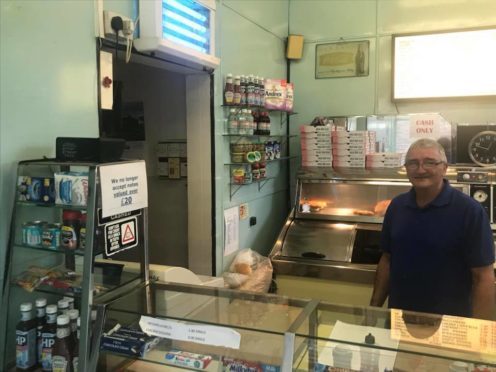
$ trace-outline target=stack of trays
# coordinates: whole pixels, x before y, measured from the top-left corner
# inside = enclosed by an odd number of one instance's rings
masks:
[[[368,154],[366,157],[366,168],[374,169],[375,168],[397,168],[402,166],[402,159],[403,153],[375,153],[373,154]]]
[[[330,136],[331,130],[330,125],[320,126],[302,125],[300,128],[300,139],[302,159],[302,166],[307,167],[332,167],[331,137]]]
[[[375,141],[376,139],[375,132],[371,131],[353,131],[349,132],[345,131],[333,131],[331,136],[332,144],[332,167],[365,168],[366,163],[365,160],[366,155],[375,152]]]

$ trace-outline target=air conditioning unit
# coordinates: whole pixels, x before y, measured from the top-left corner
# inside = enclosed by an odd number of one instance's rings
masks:
[[[136,49],[141,52],[153,52],[167,56],[171,56],[213,69],[219,65],[220,61],[215,55],[215,0],[139,0],[140,29],[139,36],[134,43]]]

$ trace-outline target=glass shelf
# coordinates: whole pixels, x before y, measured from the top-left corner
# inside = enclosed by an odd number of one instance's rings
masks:
[[[76,210],[85,211],[87,208],[87,206],[77,206],[73,205],[57,204],[49,204],[32,202],[24,201],[16,201],[16,204],[20,206],[29,207],[37,207],[48,208],[63,209]]]
[[[250,109],[261,110],[271,112],[276,112],[285,113],[289,115],[295,115],[299,113],[295,112],[289,112],[284,110],[270,109],[263,106],[258,106],[238,105],[226,105],[224,104],[220,106],[226,108],[245,109]]]
[[[99,297],[105,295],[111,291],[130,283],[135,280],[140,278],[140,273],[124,272],[121,273],[120,277],[116,278],[115,276],[108,275],[104,275],[102,271],[97,266],[94,273],[94,292],[93,290],[94,301],[97,302]],[[82,290],[81,287],[70,288],[58,288],[45,284],[41,284],[32,290],[25,289],[19,285],[18,285],[15,280],[10,283],[10,286],[28,292],[37,292],[61,296],[80,298]]]
[[[277,138],[290,138],[297,137],[297,135],[275,134],[266,135],[258,134],[235,134],[225,133],[227,134],[222,134],[222,136],[229,137],[249,137],[254,138],[265,137],[272,138],[270,137]]]
[[[56,248],[41,246],[35,246],[27,245],[19,243],[16,243],[15,246],[16,247],[27,249],[30,249],[38,251],[44,251],[62,254],[72,255],[79,256],[84,256],[85,252],[86,251],[78,249],[72,250],[62,247],[56,247]],[[95,255],[102,253],[103,252],[95,252]]]
[[[295,159],[298,156],[291,156],[287,157],[282,157],[277,159],[271,160],[259,161],[258,163],[262,162],[269,163],[274,163],[279,161]],[[250,165],[254,163],[244,162],[240,162],[238,163],[225,163],[224,165],[234,166],[239,165]]]
[[[252,185],[253,184],[257,184],[258,186],[258,191],[260,191],[265,185],[268,181],[276,179],[276,177],[265,177],[257,180],[253,180],[252,182],[244,184],[230,183],[230,201],[234,195],[239,191],[241,187],[246,186]]]

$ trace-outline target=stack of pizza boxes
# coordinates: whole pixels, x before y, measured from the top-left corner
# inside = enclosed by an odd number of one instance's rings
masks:
[[[331,136],[333,161],[332,162],[332,166],[338,168],[342,167],[353,168],[365,168],[366,162],[366,155],[375,152],[375,146],[376,136],[374,131],[333,131]]]
[[[383,168],[398,168],[402,166],[402,161],[403,153],[387,153],[383,152],[379,153],[368,154],[366,157],[366,168],[370,169]]]
[[[307,167],[332,167],[331,137],[331,129],[330,125],[317,126],[303,125],[300,128],[300,139],[302,159],[302,166]]]

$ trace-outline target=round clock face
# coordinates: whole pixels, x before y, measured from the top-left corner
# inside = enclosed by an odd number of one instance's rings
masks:
[[[470,141],[468,147],[469,155],[473,162],[481,166],[496,166],[496,131],[484,131],[475,135]]]

